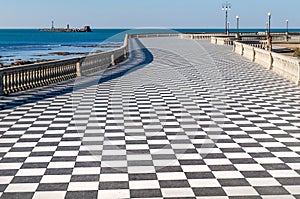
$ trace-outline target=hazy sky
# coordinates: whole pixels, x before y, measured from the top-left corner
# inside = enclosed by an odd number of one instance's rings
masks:
[[[185,27],[205,28],[224,27],[224,12],[221,10],[222,0],[0,0],[1,4],[0,21],[0,28],[35,27],[49,27],[51,24],[51,20],[55,20],[56,27],[65,27],[68,22],[73,27],[79,27],[90,24],[93,28],[98,27]],[[252,27],[266,27],[267,14],[270,10],[273,14],[272,19],[272,27],[285,27],[285,20],[289,19],[291,27],[300,27],[300,0],[231,0],[232,8],[230,12],[230,26],[235,28],[235,16],[239,15],[241,19],[241,28]]]

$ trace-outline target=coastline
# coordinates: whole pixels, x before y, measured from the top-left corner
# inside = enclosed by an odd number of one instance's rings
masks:
[[[187,32],[195,33],[204,32],[210,33],[211,32],[223,32],[223,28],[217,29],[202,28],[200,29],[191,29],[182,28],[178,29],[135,29],[131,30],[125,29],[94,29],[92,33],[77,33],[49,32],[41,32],[37,29],[0,29],[0,63],[6,67],[15,62],[21,62],[25,61],[32,62],[39,62],[45,60],[58,60],[68,58],[73,58],[81,54],[86,54],[101,50],[102,51],[108,51],[120,46],[125,33],[131,32],[129,33],[162,32],[178,32],[182,33]],[[260,32],[265,30],[261,28],[255,29],[242,29],[241,32]],[[300,32],[300,29],[290,29],[291,32],[296,31]],[[274,29],[274,31],[279,31],[284,32],[284,29]],[[235,30],[231,30],[233,33]]]

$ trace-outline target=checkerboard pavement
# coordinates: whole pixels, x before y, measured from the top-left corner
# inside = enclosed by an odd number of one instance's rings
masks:
[[[129,60],[116,67],[92,75],[2,97],[0,104],[0,198],[170,198],[300,198],[300,88],[231,52],[231,47],[215,46],[206,41],[183,40],[175,38],[148,38],[130,41],[132,51]],[[149,51],[143,49],[144,44]],[[150,51],[153,57],[149,59]]]

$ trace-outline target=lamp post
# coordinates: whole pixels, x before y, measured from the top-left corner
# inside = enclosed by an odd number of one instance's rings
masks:
[[[267,38],[267,50],[272,51],[272,44],[271,29],[271,17],[272,15],[270,11],[268,14],[268,23]]]
[[[268,14],[268,32],[269,36],[271,32],[271,17],[272,15],[270,11]]]
[[[237,29],[237,36],[236,36],[238,40],[240,38],[239,29],[239,22],[240,18],[241,17],[237,16],[236,17],[237,23],[236,21]]]
[[[222,5],[222,10],[225,11],[225,32],[228,36],[229,34],[228,19],[228,13],[231,8],[231,4],[226,1],[226,3]]]
[[[290,40],[289,39],[289,20],[286,20],[286,41]]]

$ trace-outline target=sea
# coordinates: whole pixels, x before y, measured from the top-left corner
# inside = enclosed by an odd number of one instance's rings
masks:
[[[191,33],[208,32],[206,33],[215,32],[224,32],[224,29],[95,29],[90,33],[75,32],[70,33],[60,32],[44,32],[37,29],[0,29],[0,62],[2,65],[7,66],[15,62],[22,61],[22,60],[34,62],[39,61],[64,59],[81,56],[84,54],[92,53],[98,51],[108,51],[122,45],[125,34],[138,33]],[[240,32],[264,32],[266,29],[241,29]],[[285,29],[273,29],[274,32],[285,32]],[[290,29],[289,32],[300,32],[300,29]],[[235,32],[235,29],[230,31]],[[65,53],[63,55],[59,53]]]

